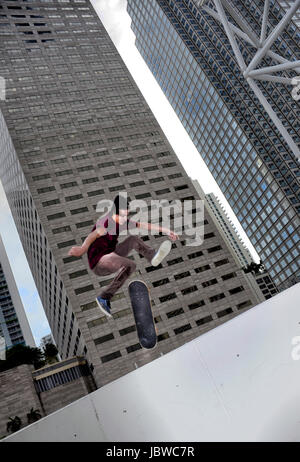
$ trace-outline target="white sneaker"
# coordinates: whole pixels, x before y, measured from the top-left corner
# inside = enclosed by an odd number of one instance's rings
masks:
[[[161,262],[169,253],[171,249],[172,245],[170,241],[171,240],[165,240],[160,246],[158,250],[154,256],[151,261],[151,264],[154,266],[158,266]]]

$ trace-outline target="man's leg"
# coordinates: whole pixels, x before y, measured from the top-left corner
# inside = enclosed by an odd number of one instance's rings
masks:
[[[110,300],[117,291],[124,283],[129,276],[135,271],[136,267],[136,263],[129,259],[123,257],[119,255],[112,251],[111,253],[104,255],[96,265],[93,270],[95,274],[100,275],[108,274],[118,272],[111,283],[101,292],[100,297],[105,299]]]
[[[149,246],[145,244],[143,240],[138,236],[132,235],[128,236],[123,242],[118,244],[115,249],[114,252],[118,255],[125,257],[129,254],[131,250],[135,250],[140,254],[144,256],[150,263],[152,259],[156,252],[156,251]]]

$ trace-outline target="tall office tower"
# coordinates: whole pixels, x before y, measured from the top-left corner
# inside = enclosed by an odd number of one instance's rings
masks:
[[[198,181],[196,180],[192,180],[193,184],[199,195],[205,202],[205,205],[210,216],[214,222],[220,234],[226,243],[234,259],[239,267],[244,269],[247,278],[255,291],[262,294],[265,299],[269,299],[278,292],[277,288],[269,274],[262,265],[255,264],[251,253],[242,240],[237,230],[228,216],[218,197],[213,193],[205,194]]]
[[[34,347],[36,347],[22,302],[15,281],[2,239],[0,235],[0,336],[4,337],[5,343],[7,349],[18,344],[22,344]]]
[[[83,242],[98,217],[96,206],[100,199],[113,199],[119,191],[127,191],[130,199],[144,199],[149,207],[152,199],[184,200],[193,199],[196,191],[133,80],[90,3],[85,0],[12,1],[2,0],[0,9],[1,37],[0,73],[7,81],[6,101],[1,101],[0,133],[1,177],[23,246],[61,357],[85,354],[93,369],[98,387],[177,347],[255,304],[259,301],[245,280],[212,221],[207,219],[204,229],[205,235],[204,244],[194,247],[185,245],[185,236],[173,243],[172,252],[161,265],[154,267],[136,253],[129,255],[137,264],[135,277],[141,277],[150,289],[158,335],[158,347],[146,353],[139,345],[126,284],[112,299],[113,321],[102,315],[94,299],[111,277],[100,278],[88,270],[86,254],[81,258],[68,256],[69,247]],[[166,236],[142,236],[147,243],[157,249]]]
[[[294,1],[295,0],[278,0],[278,2],[282,8],[286,11],[293,5]],[[293,20],[296,24],[299,29],[300,25],[300,8],[298,8],[298,9],[295,13]]]
[[[285,12],[276,1],[245,0],[216,0],[212,1],[186,0],[128,0],[128,11],[132,19],[132,28],[136,36],[136,46],[158,82],[225,196],[256,250],[280,290],[300,281],[299,230],[300,194],[299,183],[299,147],[300,112],[299,103],[292,96],[291,76],[297,76],[294,60],[299,59],[299,30],[291,20],[300,1],[296,0],[284,16]]]
[[[195,189],[199,192],[199,196],[204,198],[208,211],[215,223],[220,233],[232,251],[232,254],[237,264],[243,267],[253,262],[253,258],[249,250],[242,240],[232,222],[229,218],[218,197],[213,193],[205,194],[198,181],[196,180],[192,180]]]

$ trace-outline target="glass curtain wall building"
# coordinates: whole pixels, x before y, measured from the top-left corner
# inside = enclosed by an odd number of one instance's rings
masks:
[[[214,177],[277,286],[282,289],[300,281],[299,230],[300,195],[299,180],[300,175],[299,162],[282,137],[241,73],[231,46],[221,23],[201,8],[200,2],[189,0],[128,0],[128,12],[132,19],[132,28],[135,35],[137,47]],[[261,90],[271,103],[276,114],[292,138],[294,144],[299,145],[300,115],[299,103],[291,97],[291,88],[274,82],[259,82]],[[292,21],[271,48],[288,60],[299,59],[299,30]],[[231,1],[241,18],[258,33],[263,12],[263,1]],[[272,30],[286,12],[276,2],[270,1],[268,31]],[[255,50],[249,43],[241,39],[238,43],[244,60],[248,64]],[[263,60],[263,65],[271,65],[271,58],[267,55]],[[205,2],[209,7],[214,8],[213,2]]]
[[[294,0],[278,0],[278,2],[282,8],[286,11],[289,9],[292,4],[293,4]],[[299,29],[300,25],[300,7],[293,18],[293,20],[296,24]]]
[[[62,359],[75,355],[85,355],[94,368],[93,372],[99,387],[152,360],[253,306],[259,302],[210,218],[204,217],[204,241],[200,248],[185,246],[185,235],[172,244],[172,252],[160,266],[153,267],[137,253],[128,256],[137,263],[134,278],[141,277],[150,289],[159,345],[152,351],[141,350],[126,285],[112,299],[112,320],[101,313],[95,300],[102,287],[110,283],[112,275],[100,278],[88,270],[86,254],[81,259],[68,255],[69,247],[83,242],[99,216],[95,209],[100,199],[112,199],[121,191],[127,191],[129,199],[145,199],[148,208],[153,200],[193,200],[197,193],[90,3],[85,0],[3,1],[0,6],[0,73],[7,81],[6,101],[1,101],[0,128],[1,177],[11,210],[58,349]],[[156,249],[167,236],[148,235],[141,237]]]

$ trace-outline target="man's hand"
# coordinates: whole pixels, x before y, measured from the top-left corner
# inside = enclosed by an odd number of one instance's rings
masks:
[[[90,246],[97,238],[102,236],[102,235],[106,234],[107,230],[103,227],[99,227],[89,234],[83,243],[82,246],[76,246],[72,247],[68,253],[68,255],[73,256],[79,257],[81,256],[86,252],[87,252]]]
[[[176,233],[175,233],[169,230],[167,233],[167,234],[170,238],[173,242],[174,241],[180,238],[179,237]]]
[[[80,246],[76,246],[72,247],[68,253],[68,255],[73,256],[79,257],[83,255],[84,251],[84,249]]]

